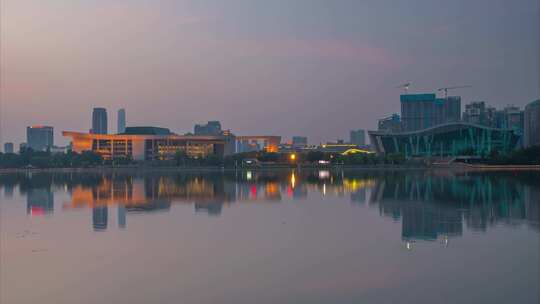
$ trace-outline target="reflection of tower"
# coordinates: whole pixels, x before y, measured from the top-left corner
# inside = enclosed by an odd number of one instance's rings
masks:
[[[217,216],[221,215],[223,204],[223,202],[217,201],[213,202],[195,202],[195,212],[205,212],[209,215],[213,216]]]
[[[107,229],[108,217],[108,207],[106,206],[100,206],[98,207],[94,207],[92,211],[93,211],[92,218],[93,223],[93,227],[95,231],[105,230]]]
[[[27,195],[27,214],[36,215],[42,215],[52,213],[54,210],[54,195],[52,191],[48,188],[29,188]]]
[[[366,190],[365,188],[361,188],[356,191],[352,193],[351,194],[351,201],[358,204],[365,204],[366,200]]]
[[[126,226],[126,209],[123,205],[119,204],[118,207],[117,213],[118,217],[118,224],[119,228],[125,228]]]
[[[4,194],[5,198],[9,198],[8,199],[13,197],[14,188],[12,184],[5,184],[4,187]]]

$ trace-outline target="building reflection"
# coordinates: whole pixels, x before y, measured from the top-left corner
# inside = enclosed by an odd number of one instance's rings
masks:
[[[70,194],[70,199],[61,206],[63,210],[87,208],[92,210],[92,226],[95,231],[110,229],[109,220],[116,217],[119,229],[127,228],[130,214],[143,213],[168,212],[177,204],[191,205],[194,213],[219,216],[235,204],[278,204],[282,202],[327,196],[349,198],[351,205],[375,209],[382,216],[401,223],[401,238],[407,245],[419,241],[440,241],[446,245],[453,238],[462,236],[465,230],[485,232],[495,225],[526,226],[540,232],[540,174],[534,173],[517,175],[504,173],[477,174],[473,173],[440,173],[425,171],[399,172],[386,171],[278,170],[255,170],[202,173],[163,172],[159,173],[93,173],[23,174],[0,178],[0,186],[11,191],[18,186],[19,190],[27,198],[27,213],[34,216],[54,213],[54,189],[63,189]]]

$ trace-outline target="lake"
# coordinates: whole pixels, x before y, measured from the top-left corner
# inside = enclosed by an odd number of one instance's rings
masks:
[[[22,303],[374,303],[540,303],[540,174],[531,172],[486,173],[455,173],[443,171],[274,170],[270,171],[56,173],[25,173],[0,175],[0,300],[1,304]]]

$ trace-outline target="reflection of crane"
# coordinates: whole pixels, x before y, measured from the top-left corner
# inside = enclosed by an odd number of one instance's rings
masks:
[[[461,88],[468,88],[473,87],[470,85],[463,85],[459,86],[445,87],[437,89],[439,91],[444,91],[445,96],[444,97],[446,100],[448,96],[448,90],[456,89]]]
[[[408,90],[411,85],[411,83],[409,82],[407,83],[406,83],[396,87],[397,88],[403,88],[405,92],[406,95],[408,92]]]

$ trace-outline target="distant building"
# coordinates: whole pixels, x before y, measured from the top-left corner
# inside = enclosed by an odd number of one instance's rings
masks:
[[[47,126],[31,126],[27,128],[27,147],[32,149],[35,151],[46,151],[52,148],[54,144],[54,134],[53,127]]]
[[[401,130],[401,122],[400,115],[398,114],[391,114],[393,115],[380,119],[378,122],[378,130],[381,131],[396,132],[400,132]]]
[[[208,121],[207,124],[202,125],[197,123],[194,127],[194,135],[213,135],[215,136],[222,135],[223,130],[222,132],[221,123],[218,121]]]
[[[488,125],[488,115],[485,101],[475,101],[469,103],[465,105],[465,110],[462,117],[463,121],[470,123],[484,125]]]
[[[505,125],[504,128],[515,130],[517,135],[523,135],[524,115],[524,113],[519,107],[515,106],[508,106],[504,108],[504,121]]]
[[[28,148],[28,144],[25,142],[21,143],[19,145],[19,151],[22,151]]]
[[[96,134],[107,134],[108,132],[108,125],[107,112],[105,108],[95,108],[93,109],[92,120],[92,126],[91,133]]]
[[[350,143],[359,146],[365,146],[366,143],[365,138],[365,130],[361,129],[357,129],[359,130],[351,130],[350,133]]]
[[[406,94],[400,96],[401,106],[402,131],[408,132],[420,130],[432,127],[437,125],[454,122],[459,122],[461,119],[461,98],[458,96],[451,96],[444,99],[442,98],[436,98],[436,94]]]
[[[307,146],[308,145],[308,141],[307,137],[301,136],[293,136],[292,139],[292,148],[303,148]]]
[[[125,109],[121,109],[118,111],[117,118],[117,132],[118,134],[123,133],[125,132],[126,126],[126,114]]]
[[[525,107],[524,114],[524,147],[527,147],[540,145],[540,99],[539,99],[530,103]]]
[[[4,153],[14,153],[14,144],[11,142],[6,142],[4,145]]]

